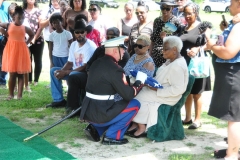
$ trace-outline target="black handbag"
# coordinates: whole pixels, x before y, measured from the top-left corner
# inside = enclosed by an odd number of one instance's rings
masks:
[[[6,35],[5,37],[4,34],[1,40],[1,45],[4,46],[6,45],[8,39]],[[6,33],[8,30],[9,23],[7,24]],[[8,34],[8,33],[7,32],[7,34]]]

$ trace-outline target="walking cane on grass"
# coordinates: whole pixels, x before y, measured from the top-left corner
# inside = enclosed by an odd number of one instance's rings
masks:
[[[74,115],[79,111],[80,111],[81,107],[81,105],[79,108],[73,111],[68,115],[62,119],[58,121],[52,125],[37,133],[31,136],[24,139],[24,141],[27,141],[43,133],[59,124],[69,118]]]

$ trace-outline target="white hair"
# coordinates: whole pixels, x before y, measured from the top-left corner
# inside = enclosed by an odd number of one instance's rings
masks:
[[[167,36],[169,37],[165,37],[163,40],[163,44],[166,43],[168,43],[170,48],[176,47],[178,52],[180,53],[181,50],[183,46],[182,40],[178,37],[176,36]]]

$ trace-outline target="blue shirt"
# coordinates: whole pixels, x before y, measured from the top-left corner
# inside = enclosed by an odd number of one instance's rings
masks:
[[[10,5],[10,3],[5,1],[3,1],[1,6],[0,7],[0,19],[2,23],[7,22],[8,22],[9,17],[8,12],[8,8]]]
[[[236,63],[240,62],[240,50],[236,55],[236,56],[231,59],[227,60],[226,60],[219,58],[216,59],[216,62],[223,63]],[[224,45],[231,31],[234,26],[233,22],[231,20],[228,26],[228,28],[227,28],[223,31],[224,41]]]

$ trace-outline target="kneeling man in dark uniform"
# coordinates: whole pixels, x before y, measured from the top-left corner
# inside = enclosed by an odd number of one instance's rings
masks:
[[[133,86],[129,86],[126,80],[125,74],[123,69],[119,66],[117,62],[123,57],[124,51],[126,48],[124,45],[124,41],[125,37],[118,37],[104,42],[105,50],[105,56],[95,61],[91,66],[89,70],[88,78],[86,88],[86,95],[83,101],[80,119],[87,121],[90,123],[85,130],[85,132],[88,138],[94,141],[100,141],[100,135],[101,137],[106,130],[106,133],[103,138],[102,144],[111,145],[119,145],[128,143],[127,139],[123,138],[126,131],[130,123],[138,111],[140,106],[139,102],[135,100],[135,102],[128,105],[129,101],[133,99],[141,89],[143,85],[138,79]],[[123,99],[123,100],[115,102],[114,100],[114,96],[117,92]]]

